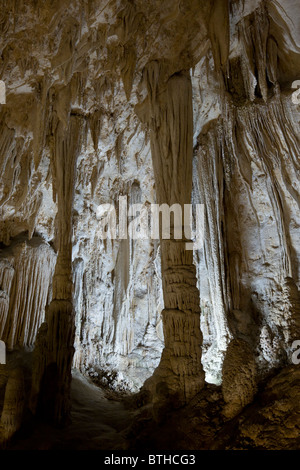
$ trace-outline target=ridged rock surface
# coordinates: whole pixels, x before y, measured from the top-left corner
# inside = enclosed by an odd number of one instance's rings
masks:
[[[60,337],[55,326],[61,310],[70,329],[66,334],[69,362],[85,373],[113,387],[137,391],[158,367],[164,345],[175,358],[173,369],[183,382],[191,358],[189,376],[196,375],[191,395],[200,389],[197,374],[202,375],[202,361],[206,382],[221,384],[223,362],[229,342],[235,338],[246,339],[255,353],[259,378],[291,360],[292,342],[298,338],[300,259],[299,106],[293,102],[293,82],[300,78],[299,50],[300,38],[296,19],[299,15],[299,4],[294,0],[230,2],[186,1],[147,2],[141,1],[22,1],[1,3],[0,76],[6,86],[6,104],[0,105],[0,239],[1,243],[0,276],[0,336],[10,347],[33,345],[47,305],[49,333],[44,346],[48,351],[48,362],[61,361],[64,337]],[[128,203],[151,204],[172,194],[181,179],[193,177],[192,202],[205,204],[205,237],[203,250],[193,254],[195,269],[189,259],[190,284],[184,293],[171,292],[166,296],[164,261],[159,241],[103,240],[99,234],[98,205],[113,202],[117,208],[119,196],[128,196]],[[149,125],[147,99],[152,99],[150,108],[154,113],[158,94],[170,79],[185,74],[191,84],[193,128],[188,130],[193,159],[193,174],[177,174],[178,180],[164,188],[170,167],[155,157],[153,126]],[[175,344],[164,344],[166,330],[184,324],[180,311],[190,315],[187,326],[197,344],[193,352],[188,349],[192,342],[182,338]],[[171,130],[159,133],[161,116],[172,108],[162,105],[157,116],[151,115],[158,130],[157,139],[162,148],[169,144],[174,156],[177,141]],[[174,126],[188,108],[179,105],[173,90]],[[182,296],[191,300],[190,308],[178,308]],[[71,335],[75,335],[75,352],[73,356]],[[173,253],[166,245],[163,254]],[[53,291],[51,286],[55,266]]]
[[[255,358],[248,344],[242,340],[232,340],[227,349],[223,364],[222,373],[222,387],[223,397],[226,404],[223,411],[224,415],[228,418],[232,418],[241,412],[245,406],[253,401],[257,388],[256,384],[257,378]]]
[[[37,332],[45,317],[45,308],[51,297],[52,278],[53,276],[56,256],[53,250],[49,244],[39,237],[35,235],[29,242],[27,236],[21,235],[12,241],[9,247],[0,249],[0,280],[1,284],[0,323],[0,333],[1,339],[5,342],[8,349],[13,349],[15,346],[32,348],[35,342]]]
[[[22,423],[25,401],[25,395],[24,378],[22,369],[15,369],[10,371],[5,389],[4,399],[0,423],[0,447],[5,445],[20,428]]]

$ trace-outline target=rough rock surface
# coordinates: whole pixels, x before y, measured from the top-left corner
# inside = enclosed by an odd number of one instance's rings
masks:
[[[245,406],[252,402],[256,391],[257,372],[254,354],[248,344],[242,340],[232,340],[227,349],[223,364],[222,373],[222,391],[224,400],[226,404],[223,412],[226,417],[231,418],[240,413]]]
[[[296,366],[288,366],[267,379],[264,384],[260,384],[253,402],[242,410],[237,416],[230,420],[222,414],[225,403],[223,399],[221,387],[214,385],[208,385],[185,407],[179,410],[165,409],[164,413],[159,422],[153,420],[146,407],[142,408],[128,432],[129,448],[144,450],[150,452],[154,449],[159,450],[176,450],[180,449],[191,450],[279,450],[292,450],[299,449],[300,441],[299,433],[300,415],[299,403],[300,383],[300,369]]]
[[[173,450],[274,450],[278,449],[287,450],[299,449],[299,434],[300,412],[299,407],[300,375],[298,366],[289,366],[274,373],[259,385],[253,402],[244,408],[238,415],[231,419],[225,418],[222,412],[225,404],[222,394],[222,387],[208,383],[187,406],[175,409],[172,405],[157,408],[158,416],[153,411],[153,404],[145,404],[146,396],[142,397],[135,395],[124,397],[109,394],[107,389],[96,386],[78,372],[74,370],[71,395],[72,399],[71,423],[64,429],[50,427],[40,421],[33,423],[27,416],[23,423],[22,427],[11,442],[6,445],[9,450],[112,450],[143,451],[147,452]],[[30,379],[28,375],[31,359],[9,357],[9,369],[15,369],[18,364],[25,372],[26,398]],[[2,405],[2,382],[8,382],[1,369],[0,374],[0,408]]]
[[[22,423],[25,400],[25,396],[23,372],[21,369],[14,369],[9,375],[6,386],[0,424],[0,445],[5,445],[20,428]]]
[[[299,104],[293,83],[300,78],[299,3],[294,0],[180,1],[104,0],[35,0],[0,1],[0,78],[6,85],[6,104],[0,104],[0,337],[10,349],[18,347],[31,348],[36,341],[31,408],[45,410],[49,392],[57,422],[70,411],[71,366],[116,390],[137,391],[146,382],[159,398],[177,390],[187,402],[208,383],[221,385],[232,343],[246,341],[254,355],[258,382],[292,362],[293,343],[300,339],[300,223]],[[120,196],[127,196],[129,204],[192,203],[205,205],[204,249],[194,253],[183,250],[185,240],[160,240],[102,239],[98,205],[112,202],[118,208]],[[248,398],[242,392],[224,399],[245,406],[255,393],[251,385]],[[237,384],[243,391],[252,380],[252,371],[245,382]],[[249,439],[256,439],[250,427],[244,430]]]
[[[12,349],[16,346],[32,348],[35,342],[37,332],[45,316],[45,307],[48,303],[51,296],[52,279],[53,275],[56,256],[51,246],[40,237],[35,236],[29,241],[26,236],[22,235],[12,240],[9,247],[3,247],[0,251],[0,296],[0,333],[1,339],[5,342],[8,349]]]

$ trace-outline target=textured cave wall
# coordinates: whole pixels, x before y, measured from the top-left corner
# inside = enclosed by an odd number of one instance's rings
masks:
[[[128,195],[128,202],[153,203],[156,199],[148,126],[140,119],[147,93],[143,70],[153,60],[163,61],[170,76],[183,70],[190,70],[193,90],[194,131],[193,202],[206,205],[206,235],[204,250],[194,254],[201,304],[202,360],[207,382],[221,383],[222,365],[228,345],[234,337],[247,341],[256,357],[259,370],[264,372],[289,360],[292,340],[299,338],[299,191],[299,107],[292,102],[292,82],[300,77],[299,56],[300,40],[296,22],[298,6],[293,0],[229,2],[213,2],[179,1],[155,2],[47,1],[42,3],[19,1],[13,5],[1,1],[1,46],[0,77],[6,84],[6,105],[0,105],[0,171],[0,240],[2,244],[0,271],[0,333],[10,345],[32,346],[39,326],[45,319],[45,307],[52,300],[52,278],[63,225],[63,213],[58,210],[58,196],[63,184],[58,175],[64,148],[55,152],[58,126],[64,130],[76,119],[80,136],[74,182],[73,207],[66,207],[67,217],[72,216],[72,248],[75,320],[76,325],[74,365],[82,371],[116,387],[139,388],[159,364],[164,341],[161,314],[163,307],[159,242],[101,240],[98,231],[97,208],[99,204],[115,202],[117,208],[119,196]],[[21,297],[32,291],[35,298],[27,302]]]
[[[206,234],[204,252],[196,255],[202,312],[202,329],[204,337],[203,360],[208,378],[217,383],[221,383],[221,367],[228,342],[233,337],[247,340],[256,356],[259,372],[266,374],[268,370],[291,361],[292,342],[299,336],[299,315],[296,308],[291,308],[291,297],[299,299],[299,107],[292,99],[292,85],[299,75],[299,31],[289,14],[299,15],[299,7],[292,2],[258,4],[247,10],[249,3],[245,4],[243,10],[238,2],[232,5],[231,18],[230,45],[226,71],[216,69],[216,60],[209,54],[197,65],[193,73],[195,118],[199,131],[195,145],[194,168],[194,201],[206,204]]]
[[[13,240],[9,247],[2,249],[0,254],[1,272],[1,306],[0,323],[1,327],[0,332],[1,339],[5,342],[8,349],[12,350],[16,346],[32,348],[35,342],[36,335],[44,317],[45,307],[51,297],[52,277],[54,272],[54,268],[56,256],[52,248],[43,240],[35,235],[29,242],[27,237],[23,235]]]
[[[1,76],[6,86],[6,105],[1,107],[2,132],[1,136],[3,197],[1,201],[2,218],[1,240],[8,247],[13,238],[24,232],[28,234],[28,240],[34,235],[41,235],[56,251],[60,249],[64,215],[69,218],[71,208],[61,209],[58,194],[64,191],[62,185],[70,183],[60,173],[64,167],[64,149],[58,149],[59,128],[66,129],[71,119],[77,118],[83,138],[77,160],[77,174],[74,182],[73,229],[73,253],[76,319],[76,350],[74,364],[82,370],[93,373],[92,368],[103,369],[113,377],[117,373],[117,383],[137,389],[152,372],[159,360],[163,344],[163,338],[160,314],[163,307],[160,277],[160,261],[157,243],[104,242],[97,237],[97,225],[96,210],[99,203],[117,201],[119,195],[127,194],[130,202],[155,202],[151,157],[147,131],[134,113],[134,107],[143,97],[139,86],[144,65],[157,53],[171,59],[185,46],[179,44],[183,36],[187,41],[191,34],[185,26],[191,22],[194,26],[195,38],[194,50],[203,35],[199,26],[203,17],[195,18],[196,2],[192,2],[185,7],[169,2],[163,8],[157,3],[152,5],[130,2],[115,2],[105,5],[100,1],[93,4],[84,1],[39,3],[22,1],[13,6],[3,2],[1,22]],[[177,30],[178,51],[172,50],[174,24]],[[182,51],[181,67],[188,62]],[[42,310],[39,323],[45,318]]]
[[[87,372],[105,384],[107,380],[114,386],[123,386],[138,389],[158,362],[162,347],[163,336],[160,315],[163,306],[160,273],[160,258],[158,242],[154,240],[102,240],[99,231],[99,221],[97,217],[97,208],[100,204],[113,203],[119,217],[119,196],[127,196],[128,205],[135,203],[155,203],[153,175],[149,142],[145,142],[143,131],[130,106],[125,112],[115,116],[104,114],[102,118],[101,137],[96,154],[91,137],[86,152],[78,162],[76,194],[75,193],[74,237],[76,241],[73,249],[76,316],[77,331],[76,335],[74,364],[81,370]],[[127,102],[120,83],[114,98]]]

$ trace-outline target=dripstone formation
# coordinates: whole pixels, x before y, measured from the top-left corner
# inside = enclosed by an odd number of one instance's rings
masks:
[[[143,0],[19,0],[14,2],[0,1],[0,339],[6,346],[6,364],[0,364],[0,443],[2,447],[19,448],[172,449],[299,449],[300,349],[300,165],[299,123],[300,101],[300,6],[293,0],[172,0],[147,2]],[[161,223],[158,238],[103,236],[100,225],[107,213],[98,209],[110,203],[120,218],[120,197],[128,205],[177,207],[184,214],[186,205],[204,205],[203,248],[192,250],[186,247],[194,241],[187,234],[184,219],[178,225],[171,216],[170,236],[166,238]],[[51,431],[45,437],[39,427],[45,422]],[[110,426],[107,436],[101,426]],[[129,214],[127,227],[134,219]]]

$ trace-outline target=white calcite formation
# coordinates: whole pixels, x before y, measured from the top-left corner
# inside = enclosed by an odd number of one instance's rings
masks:
[[[49,244],[39,237],[35,236],[29,242],[28,237],[20,236],[13,240],[9,246],[0,250],[1,301],[0,308],[0,333],[2,341],[6,342],[6,347],[11,350],[17,346],[20,347],[33,348],[38,330],[45,317],[45,308],[51,297],[51,288],[56,256]]]
[[[208,382],[221,384],[222,376],[231,377],[236,354],[225,354],[231,341],[241,341],[255,362],[250,374],[242,377],[241,389],[237,385],[231,416],[252,399],[255,386],[245,395],[248,381],[255,383],[252,373],[263,377],[273,368],[291,362],[292,342],[299,338],[300,224],[299,104],[295,100],[293,83],[300,78],[299,3],[292,0],[211,1],[203,0],[149,1],[24,0],[1,3],[0,78],[6,85],[6,104],[0,105],[0,243],[0,336],[10,348],[36,345],[31,402],[31,410],[51,415],[58,423],[68,415],[71,365],[113,388],[136,391],[145,383],[155,396],[158,383],[187,402]],[[102,239],[96,210],[100,204],[114,204],[118,212],[119,196],[127,196],[128,203],[205,204],[205,236],[203,249],[194,253],[185,250],[185,240],[160,240]]]

